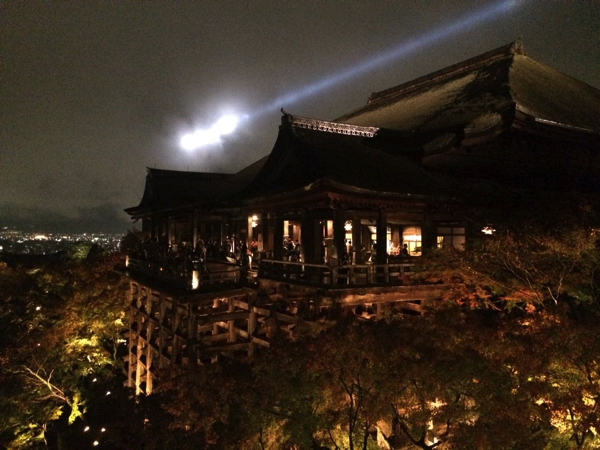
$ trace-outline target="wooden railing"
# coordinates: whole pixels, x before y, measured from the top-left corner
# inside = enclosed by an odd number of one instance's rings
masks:
[[[413,264],[409,262],[402,262],[387,264],[373,264],[333,266],[284,261],[261,259],[258,266],[258,278],[262,278],[317,286],[358,286],[403,284],[410,276]],[[132,273],[151,278],[178,288],[187,290],[206,289],[227,285],[236,285],[243,281],[240,277],[240,267],[232,264],[220,263],[209,264],[209,271],[201,271],[199,264],[194,264],[186,270],[153,261],[133,258],[128,258],[128,268]]]
[[[260,260],[258,277],[281,281],[287,281],[301,284],[333,286],[357,286],[401,284],[410,276],[413,264],[408,262],[404,263],[355,265],[332,266],[273,260]]]
[[[188,290],[197,289],[213,288],[222,285],[235,285],[240,283],[240,268],[234,265],[225,263],[219,264],[218,263],[210,264],[210,270],[201,272],[199,263],[192,263],[191,267],[187,270],[172,266],[166,263],[162,264],[157,262],[129,257],[127,261],[127,267],[130,272],[143,276],[152,278],[160,282],[164,282],[174,287]]]

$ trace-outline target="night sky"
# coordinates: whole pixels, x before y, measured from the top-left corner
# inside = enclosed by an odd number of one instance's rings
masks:
[[[148,1],[9,1],[0,2],[1,55],[0,62],[0,226],[27,226],[46,231],[125,232],[131,224],[123,209],[140,203],[147,167],[179,170],[235,172],[270,152],[276,138],[282,107],[289,113],[330,120],[364,104],[370,93],[392,87],[521,38],[530,57],[600,89],[600,0],[440,1],[208,1],[186,2]],[[181,136],[198,128],[208,128],[225,113],[247,117],[232,134],[223,137],[221,142],[189,152],[179,146]],[[488,8],[503,4],[491,14]]]

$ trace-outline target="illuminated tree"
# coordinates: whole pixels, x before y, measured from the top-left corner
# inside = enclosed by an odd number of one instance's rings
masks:
[[[126,294],[121,277],[110,271],[117,261],[113,256],[80,262],[65,261],[12,268],[4,264],[0,265],[0,295],[3,330],[0,357],[3,362],[0,383],[2,408],[1,439],[10,448],[32,448],[54,435],[63,417],[69,425],[82,416],[86,409],[87,391],[85,384],[90,377],[100,380],[112,377],[118,354],[119,339],[126,325],[123,323]]]

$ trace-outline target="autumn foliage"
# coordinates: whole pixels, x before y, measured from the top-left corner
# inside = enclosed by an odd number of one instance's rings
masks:
[[[79,428],[86,421],[111,419],[112,435],[101,444],[113,449],[350,449],[592,449],[600,447],[600,312],[599,307],[600,255],[597,232],[588,227],[569,227],[558,230],[527,225],[515,232],[505,228],[462,251],[442,251],[423,256],[414,280],[451,285],[442,298],[430,299],[422,316],[389,315],[378,321],[362,320],[349,313],[333,320],[299,324],[296,341],[278,340],[250,361],[226,360],[213,365],[178,367],[161,375],[159,386],[151,396],[134,397],[121,385],[116,404],[99,399],[90,383],[91,377],[104,377],[104,384],[118,379],[119,341],[126,302],[121,278],[111,273],[111,261],[32,268],[0,266],[2,367],[0,437],[13,448],[61,447],[48,438],[59,429]]]
[[[33,263],[23,260],[15,264],[0,263],[0,357],[2,364],[0,379],[0,440],[7,448],[32,448],[49,446],[61,420],[71,425],[82,418],[87,408],[90,397],[86,384],[93,379],[100,383],[111,378],[121,366],[118,349],[125,328],[126,280],[112,270],[119,261],[119,256],[98,255],[87,260],[57,259],[37,260]]]

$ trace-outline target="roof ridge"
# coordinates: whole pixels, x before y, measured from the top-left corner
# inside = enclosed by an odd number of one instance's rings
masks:
[[[372,93],[367,102],[367,105],[386,99],[390,97],[400,95],[415,89],[427,83],[475,68],[476,67],[488,63],[493,60],[515,55],[515,54],[526,55],[525,48],[520,38],[508,44],[500,47],[434,72],[399,85],[377,92]]]
[[[314,130],[331,133],[367,137],[374,137],[380,129],[376,127],[367,127],[363,126],[339,123],[300,116],[292,115],[285,112],[281,122],[285,121],[293,127]]]

